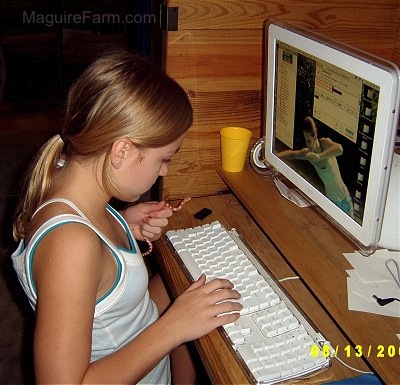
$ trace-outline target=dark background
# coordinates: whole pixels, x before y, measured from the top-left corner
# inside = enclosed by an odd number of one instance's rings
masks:
[[[16,247],[11,231],[12,218],[24,173],[33,155],[48,138],[58,132],[65,94],[70,84],[96,56],[106,51],[123,48],[139,53],[161,66],[163,61],[163,32],[160,28],[160,1],[146,0],[121,0],[89,1],[85,0],[27,1],[6,1],[0,0],[0,221],[1,225],[0,240],[0,384],[33,384],[32,345],[32,334],[34,323],[34,315],[20,286],[12,266],[10,255]],[[23,11],[29,14],[41,15],[79,14],[88,10],[92,15],[119,14],[122,21],[127,14],[139,15],[135,20],[140,20],[140,15],[155,15],[156,23],[71,23],[55,23],[51,26],[38,23],[23,23]]]

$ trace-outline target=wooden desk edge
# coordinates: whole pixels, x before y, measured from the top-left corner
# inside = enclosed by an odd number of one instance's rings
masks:
[[[400,320],[375,314],[354,311],[350,311],[342,305],[347,303],[346,266],[349,270],[351,266],[344,257],[342,252],[354,252],[355,246],[340,231],[334,228],[332,224],[318,214],[303,210],[296,207],[285,199],[281,198],[275,188],[268,187],[268,191],[272,193],[282,206],[284,211],[295,210],[299,219],[297,219],[301,226],[295,229],[303,236],[301,243],[311,235],[304,233],[308,230],[306,222],[308,218],[312,218],[312,228],[322,227],[320,233],[325,234],[332,233],[322,241],[315,238],[317,243],[314,250],[306,249],[298,242],[295,247],[283,239],[281,227],[276,225],[276,216],[258,212],[254,208],[258,205],[253,202],[255,197],[260,201],[260,188],[272,183],[255,174],[247,162],[245,170],[240,173],[229,173],[222,170],[218,170],[221,177],[258,224],[271,239],[285,257],[289,264],[302,276],[306,282],[310,283],[310,289],[316,293],[332,318],[337,320],[341,327],[343,333],[349,337],[353,346],[359,345],[368,351],[371,346],[373,353],[365,358],[384,381],[389,384],[396,384],[400,376],[400,365],[396,364],[400,354],[399,341],[395,339],[398,332]],[[325,250],[330,253],[328,258],[324,253],[326,265],[331,267],[326,269],[330,274],[338,267],[334,265],[339,262],[341,269],[340,279],[335,280],[335,292],[336,298],[332,297],[330,290],[323,291],[323,280],[326,284],[327,277],[322,278],[322,274],[315,274],[315,266],[307,271],[310,266],[305,264],[304,259],[309,255],[301,253],[306,251],[311,253],[311,260],[316,260],[318,251]],[[378,357],[378,347],[382,345],[385,350],[392,345],[398,348],[396,356],[391,358],[386,355],[382,357]],[[284,224],[285,232],[290,232],[286,221]],[[369,339],[371,335],[376,337],[372,345]],[[388,330],[387,334],[380,333],[381,329]],[[353,327],[348,321],[350,320],[358,326]],[[254,180],[254,190],[250,181]],[[297,260],[293,259],[292,255],[296,255]],[[380,324],[380,328],[373,326]],[[268,216],[268,221],[263,218]],[[316,283],[312,284],[315,277]],[[324,241],[330,242],[324,245]]]

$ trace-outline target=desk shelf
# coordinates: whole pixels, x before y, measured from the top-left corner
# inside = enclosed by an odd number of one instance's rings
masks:
[[[286,259],[266,235],[262,228],[258,226],[250,214],[233,194],[224,194],[208,197],[194,198],[170,218],[168,229],[176,229],[194,226],[218,220],[227,228],[236,228],[250,246],[266,265],[276,279],[295,276],[299,273],[290,267]],[[228,345],[220,334],[218,329],[199,339],[195,343],[206,369],[213,384],[251,384]],[[341,329],[318,301],[302,279],[284,281],[283,286],[298,305],[309,317],[325,337],[341,348],[351,346],[352,342],[347,338]],[[155,244],[156,256],[163,275],[174,297],[183,292],[190,284],[183,271],[162,237]],[[344,378],[355,377],[358,373],[351,370],[340,364],[337,360],[333,360],[330,368],[304,380],[303,384],[322,384]],[[348,364],[360,370],[366,371],[370,370],[363,360],[355,357],[353,349],[351,357],[347,359],[343,353],[341,358]],[[202,221],[195,219],[192,215],[204,207],[209,208],[213,211],[211,215]],[[339,306],[338,312],[342,311]]]
[[[257,175],[248,164],[242,173],[230,173],[220,170],[220,175],[262,230],[271,240],[289,265],[302,279],[306,286],[340,330],[349,340],[352,346],[358,345],[362,347],[367,357],[370,346],[371,352],[368,357],[359,358],[359,362],[363,359],[386,384],[398,384],[400,377],[399,357],[378,357],[378,346],[383,346],[386,352],[388,345],[400,347],[400,341],[396,335],[400,330],[400,319],[362,312],[348,310],[347,301],[347,270],[352,268],[342,253],[353,252],[358,248],[335,227],[312,208],[300,208],[280,196],[272,181]],[[339,347],[342,357],[346,358],[345,350],[347,346],[330,339],[332,344]]]

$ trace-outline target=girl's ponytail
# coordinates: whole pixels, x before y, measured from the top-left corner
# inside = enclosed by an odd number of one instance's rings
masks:
[[[33,161],[27,173],[25,181],[20,194],[21,198],[19,202],[15,213],[13,227],[13,235],[15,240],[22,239],[26,237],[26,230],[35,210],[44,200],[50,189],[55,172],[59,164],[60,158],[63,148],[63,141],[60,135],[55,135],[44,144]]]

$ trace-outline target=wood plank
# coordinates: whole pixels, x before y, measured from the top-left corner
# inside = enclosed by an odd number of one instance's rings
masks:
[[[261,107],[261,95],[259,91],[232,91],[215,93],[207,92],[188,92],[195,112],[193,125],[187,135],[179,152],[173,157],[169,167],[169,174],[164,178],[163,195],[169,199],[177,199],[186,196],[202,196],[213,195],[226,190],[226,187],[216,171],[220,164],[220,129],[229,125],[236,125],[246,127],[254,133],[249,148],[261,135],[260,111]]]
[[[186,83],[191,79],[204,78],[210,80],[227,80],[226,84],[230,82],[229,78],[237,82],[239,77],[246,79],[253,78],[258,84],[258,88],[261,88],[261,76],[263,68],[263,29],[256,30],[222,31],[209,30],[199,31],[181,31],[169,33],[168,57],[166,68],[168,73],[177,80],[183,79]],[[395,40],[397,30],[386,30],[368,29],[355,31],[348,30],[316,31],[324,34],[328,37],[366,52],[388,59],[392,59]]]
[[[188,196],[193,197],[215,195],[227,190],[226,186],[216,171],[221,164],[219,145],[217,148],[195,149],[182,150],[174,157],[169,166],[168,175],[163,178],[162,196],[166,199],[179,199]]]
[[[175,32],[168,33],[168,56],[166,66],[167,71],[173,78],[180,79],[205,77],[219,78],[256,77],[260,80],[262,59],[262,28],[257,31],[251,30],[240,30],[218,31],[211,30],[193,31],[188,31],[184,30]]]
[[[399,27],[397,31],[396,37],[392,54],[391,60],[393,60],[396,64],[400,66],[400,9],[399,12],[399,18],[398,16],[399,23]]]
[[[259,29],[266,18],[275,18],[313,29],[324,30],[351,30],[362,29],[367,30],[372,28],[376,30],[397,30],[398,19],[397,14],[399,7],[399,0],[354,0],[350,2],[340,1],[331,1],[327,5],[326,1],[309,1],[291,0],[271,1],[259,0],[243,1],[239,0],[223,1],[204,0],[200,1],[186,0],[170,0],[168,6],[179,7],[179,30],[208,29]]]
[[[220,91],[222,92],[241,91],[245,91],[254,90],[259,91],[261,88],[262,79],[259,77],[250,77],[247,76],[243,77],[238,77],[230,78],[227,82],[227,78],[203,77],[193,77],[181,78],[177,79],[182,87],[188,91],[189,95],[193,95],[195,96],[197,92],[216,92]]]
[[[197,139],[204,139],[204,136],[212,132],[219,131],[222,127],[233,124],[244,126],[251,130],[258,130],[260,126],[261,94],[259,90],[231,91],[213,93],[211,92],[190,92],[190,100],[196,113],[194,117],[194,125],[202,129],[200,133],[192,132],[191,135]]]

